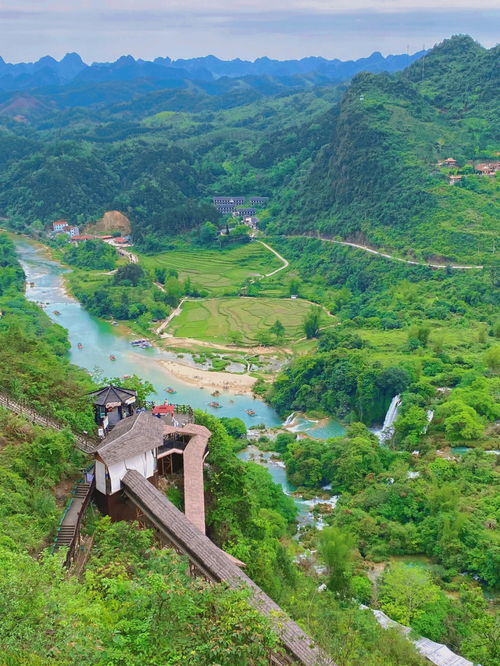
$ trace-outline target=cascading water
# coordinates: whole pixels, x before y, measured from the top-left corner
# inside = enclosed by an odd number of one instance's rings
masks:
[[[377,435],[379,437],[381,444],[388,440],[393,436],[394,432],[394,427],[393,425],[396,418],[399,407],[401,404],[401,400],[399,395],[394,396],[386,413],[382,429]]]
[[[287,417],[283,424],[284,427],[291,425],[293,423],[295,416],[295,412],[293,412]]]
[[[427,423],[424,427],[423,432],[423,434],[426,434],[429,426],[432,420],[434,415],[434,411],[430,409],[428,409],[426,414],[427,416]]]

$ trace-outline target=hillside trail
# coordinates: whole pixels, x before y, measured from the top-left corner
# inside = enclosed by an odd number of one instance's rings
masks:
[[[174,317],[180,314],[183,303],[188,299],[185,297],[181,299],[178,305],[164,321],[155,329],[155,333],[159,336],[162,332],[168,325]],[[161,290],[164,291],[163,287],[160,287]],[[161,286],[159,284],[155,283],[157,286]]]
[[[289,262],[285,258],[269,245],[261,240],[257,240],[257,242],[264,246],[270,251],[279,259],[283,262],[283,265],[275,270],[264,275],[263,277],[269,277],[283,270],[289,266]]]
[[[304,235],[295,235],[287,236],[287,238],[314,238],[322,241],[356,248],[372,254],[411,265],[442,269],[448,268],[462,270],[481,270],[485,267],[482,265],[469,265],[443,264],[427,262],[419,262],[402,258],[386,253],[384,253],[364,245],[346,241],[340,241],[320,236],[313,236],[302,234]]]

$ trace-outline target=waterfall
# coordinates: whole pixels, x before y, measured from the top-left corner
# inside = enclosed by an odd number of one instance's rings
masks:
[[[288,416],[283,424],[284,427],[286,427],[292,424],[294,420],[295,416],[295,411]]]
[[[399,407],[401,404],[401,400],[399,395],[394,396],[386,413],[382,429],[377,435],[379,438],[381,443],[383,443],[391,438],[394,433],[394,429],[393,425],[396,418]]]
[[[427,416],[427,423],[424,427],[422,432],[424,433],[422,434],[426,434],[430,423],[431,423],[432,420],[434,415],[434,411],[430,409],[428,409],[426,414]]]

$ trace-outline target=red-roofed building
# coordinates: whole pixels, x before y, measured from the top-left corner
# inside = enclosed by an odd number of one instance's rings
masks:
[[[90,240],[94,238],[94,236],[88,234],[84,234],[82,235],[75,235],[71,236],[71,241],[77,242]]]
[[[53,231],[56,232],[61,232],[66,231],[69,226],[68,222],[65,220],[58,220],[54,222],[53,223]]]
[[[175,410],[173,405],[167,404],[164,404],[153,407],[152,412],[153,415],[165,415],[169,414],[173,415]]]

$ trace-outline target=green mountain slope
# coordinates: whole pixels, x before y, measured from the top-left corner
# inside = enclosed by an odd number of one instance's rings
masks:
[[[473,173],[473,162],[498,159],[499,144],[494,132],[497,117],[494,64],[498,49],[487,51],[467,37],[455,37],[444,42],[404,72],[396,75],[359,74],[353,81],[343,99],[337,119],[327,118],[330,125],[330,141],[317,152],[310,168],[297,174],[289,190],[282,193],[283,208],[278,214],[277,231],[305,229],[318,230],[326,234],[359,239],[422,256],[441,255],[448,259],[487,261],[496,235],[495,222],[499,215],[493,204],[498,188],[495,178],[467,175],[454,187],[449,187],[448,170],[436,165],[445,158],[452,156],[460,166]]]

